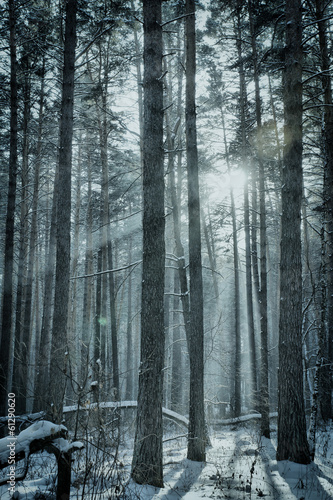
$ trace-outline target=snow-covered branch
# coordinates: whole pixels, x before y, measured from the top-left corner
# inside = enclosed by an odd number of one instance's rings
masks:
[[[194,12],[190,12],[192,13],[182,15],[167,21],[166,21],[160,25],[162,26],[160,27],[164,27],[166,25],[176,21],[196,14]]]
[[[70,443],[67,439],[68,432],[66,427],[62,425],[57,425],[47,421],[43,420],[33,424],[16,436],[10,435],[0,439],[0,470],[4,469],[8,467],[11,469],[16,467],[16,463],[21,460],[25,459],[25,464],[23,472],[19,475],[15,476],[16,481],[24,479],[28,470],[29,458],[31,454],[44,450],[58,455],[62,453],[68,453],[82,448],[83,444],[79,442]],[[9,476],[0,481],[0,486],[7,483]]]
[[[70,278],[71,280],[83,278],[89,278],[94,277],[105,274],[122,271],[138,265],[142,263],[142,260],[140,260],[125,266],[109,270],[107,270],[91,274],[87,275],[85,275],[75,276]]]

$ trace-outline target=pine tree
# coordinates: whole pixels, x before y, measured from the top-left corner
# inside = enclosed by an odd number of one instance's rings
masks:
[[[72,137],[73,133],[74,83],[75,61],[76,27],[77,0],[69,0],[66,4],[66,14],[63,79],[59,149],[59,174],[58,189],[56,193],[57,209],[56,275],[55,280],[55,297],[53,319],[50,377],[49,402],[52,406],[52,418],[57,423],[62,422],[63,406],[65,392],[68,349],[67,342],[67,330],[69,295],[70,261],[71,198]]]
[[[278,409],[278,431],[277,460],[288,460],[305,464],[310,462],[309,446],[307,441],[303,389],[302,340],[302,276],[301,253],[301,210],[302,188],[302,6],[300,0],[290,0],[286,5],[285,17],[286,31],[285,63],[284,74],[284,141],[282,192],[281,249],[280,272],[280,321],[278,386],[279,390]]]
[[[159,487],[163,487],[162,440],[162,407],[163,385],[164,347],[164,298],[165,252],[164,230],[165,226],[164,209],[163,125],[162,45],[161,0],[144,0],[143,5],[144,29],[144,123],[143,146],[143,257],[141,323],[141,360],[139,378],[137,421],[132,464],[132,477],[139,484],[145,483]]]
[[[196,69],[195,6],[194,0],[186,0],[186,110],[186,140],[187,162],[188,190],[189,258],[190,292],[190,332],[189,345],[190,367],[190,398],[188,444],[188,450],[187,455],[188,459],[198,461],[205,461],[205,447],[206,441],[204,403],[204,332],[203,309],[203,294],[201,248],[200,210],[198,161],[196,119],[195,83]]]
[[[10,77],[10,146],[9,169],[9,184],[7,198],[6,234],[5,241],[4,269],[2,307],[1,355],[0,378],[0,414],[3,415],[7,414],[7,396],[9,388],[8,386],[10,371],[10,347],[12,328],[13,300],[13,277],[14,255],[14,224],[16,193],[16,185],[18,153],[18,120],[17,116],[18,110],[17,69],[16,40],[16,10],[14,0],[9,0],[10,53],[11,72]]]

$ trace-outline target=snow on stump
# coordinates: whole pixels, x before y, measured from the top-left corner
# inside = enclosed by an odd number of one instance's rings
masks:
[[[62,425],[57,425],[47,421],[43,420],[33,424],[15,436],[10,435],[0,439],[0,470],[9,468],[9,475],[4,479],[0,481],[0,486],[8,483],[9,491],[15,492],[15,482],[25,479],[29,465],[29,457],[34,453],[45,450],[55,455],[58,465],[58,474],[57,499],[65,499],[69,498],[71,471],[71,453],[84,447],[81,442],[70,442],[67,440],[68,432],[66,427]],[[16,463],[21,460],[25,460],[23,472],[16,476]]]

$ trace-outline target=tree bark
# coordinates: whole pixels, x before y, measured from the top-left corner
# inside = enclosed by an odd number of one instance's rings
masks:
[[[263,153],[262,122],[261,100],[260,91],[258,59],[255,26],[255,20],[253,14],[254,9],[253,0],[249,0],[248,8],[250,23],[251,41],[254,70],[255,96],[255,100],[257,131],[256,150],[257,150],[259,169],[259,195],[260,217],[260,282],[259,301],[260,323],[261,350],[260,383],[260,401],[261,423],[261,433],[265,438],[270,438],[269,405],[269,376],[268,353],[268,318],[267,295],[267,246],[266,223],[265,181],[265,173]]]
[[[240,272],[239,268],[240,264],[238,248],[237,225],[236,210],[233,190],[231,186],[230,190],[231,210],[232,221],[233,253],[234,275],[234,317],[235,337],[234,368],[234,382],[232,390],[232,404],[233,416],[237,417],[241,415],[241,350],[240,311]]]
[[[49,397],[52,407],[52,418],[57,423],[62,422],[63,408],[63,403],[66,387],[67,351],[67,328],[69,297],[70,260],[71,192],[72,145],[73,127],[74,87],[77,0],[68,0],[66,4],[66,17],[64,51],[64,61],[61,115],[59,153],[59,188],[57,192],[57,236],[56,259],[55,294],[53,321]]]
[[[127,292],[128,296],[127,305],[127,316],[126,339],[126,387],[125,400],[132,400],[134,397],[134,385],[133,381],[134,363],[134,349],[132,321],[133,320],[132,315],[133,314],[132,307],[132,277],[130,272],[127,279],[128,281],[128,287]],[[128,240],[128,262],[131,263],[132,261],[132,251],[133,241],[132,235],[129,235]],[[131,211],[131,205],[130,207],[130,213]]]
[[[180,319],[180,313],[178,312],[179,304],[179,295],[180,291],[179,280],[179,275],[178,271],[174,271],[174,283],[173,314],[172,344],[172,362],[171,385],[171,399],[170,406],[171,410],[181,413],[183,389],[182,357],[181,342],[180,327],[179,323]]]
[[[111,326],[111,334],[112,368],[113,390],[115,400],[120,400],[120,392],[119,369],[118,341],[117,321],[116,314],[116,295],[114,277],[114,273],[110,272],[109,275],[109,282],[110,304]],[[113,269],[113,248],[111,238],[111,234],[110,227],[108,224],[108,261],[109,269]]]
[[[102,250],[100,246],[97,255],[97,273],[98,273],[96,281],[95,298],[95,311],[94,332],[93,355],[93,382],[98,384],[93,386],[93,396],[95,401],[98,402],[99,400],[99,393],[101,381],[101,367],[102,369],[101,360],[102,341],[101,338],[101,306],[102,284],[102,275],[100,274],[102,270]]]
[[[22,338],[21,359],[22,366],[21,370],[22,376],[21,384],[23,400],[22,399],[21,413],[26,412],[26,406],[28,375],[29,354],[30,346],[31,324],[33,301],[33,287],[34,277],[35,257],[37,246],[37,232],[38,216],[37,212],[38,208],[39,186],[41,163],[42,142],[43,122],[44,100],[44,75],[43,73],[41,84],[38,123],[38,130],[37,149],[36,153],[34,178],[33,185],[33,196],[31,214],[31,222],[28,259],[27,272],[25,299],[24,316]],[[44,66],[43,71],[44,74]]]
[[[216,268],[213,239],[211,242],[210,236],[206,222],[205,217],[203,210],[201,210],[201,218],[206,246],[208,254],[210,269],[211,269],[213,285],[214,289],[215,300],[218,301],[219,294],[218,283],[216,275]]]
[[[327,421],[333,417],[333,404],[332,395],[333,373],[333,121],[332,98],[332,85],[330,71],[330,61],[327,38],[327,25],[325,7],[326,3],[322,0],[316,0],[316,16],[318,24],[319,43],[321,64],[321,78],[324,95],[324,107],[323,116],[324,120],[323,135],[324,179],[324,189],[323,196],[325,227],[327,239],[326,261],[323,266],[326,270],[326,308],[327,306],[325,331],[322,332],[322,338],[324,342],[321,348],[322,360],[319,372],[319,385],[321,389],[319,392],[319,403],[323,420]]]
[[[231,401],[232,411],[234,416],[239,416],[241,413],[241,343],[240,320],[240,296],[239,259],[238,248],[237,225],[236,211],[233,190],[231,187],[230,192],[231,215],[232,221],[233,254],[234,268],[234,309],[235,313],[234,317],[235,339],[235,348],[234,365],[235,369],[233,375]],[[225,155],[228,173],[230,174],[231,170],[226,131],[224,112],[222,105],[220,108],[223,137],[223,141],[225,149]]]
[[[285,7],[286,37],[284,78],[284,137],[282,195],[280,278],[279,370],[278,381],[279,394],[278,401],[278,429],[277,460],[289,460],[298,463],[308,464],[310,460],[309,446],[307,441],[303,389],[302,340],[302,275],[301,252],[301,211],[302,189],[302,29],[301,0],[290,0]]]
[[[26,369],[28,349],[28,345],[27,338],[25,334],[25,321],[24,317],[27,310],[27,300],[29,293],[29,286],[27,282],[28,257],[29,253],[29,212],[28,208],[30,200],[29,193],[29,124],[31,113],[30,109],[31,105],[31,89],[29,56],[26,50],[21,59],[21,70],[24,74],[23,89],[23,99],[24,105],[23,109],[22,132],[22,154],[21,179],[21,198],[20,203],[21,207],[20,220],[19,254],[17,274],[17,284],[15,326],[14,351],[13,370],[13,391],[16,395],[16,412],[22,415],[25,411],[26,399],[26,390],[25,383],[27,380],[27,373]]]
[[[82,334],[81,357],[81,383],[84,390],[90,370],[89,367],[91,361],[92,353],[93,321],[93,306],[94,278],[92,277],[84,279],[83,315],[82,320]],[[88,179],[87,196],[88,202],[86,216],[86,229],[85,233],[86,237],[85,262],[85,274],[91,276],[93,273],[93,249],[92,228],[93,218],[92,185],[92,173],[91,158],[89,148],[87,154],[87,170]]]
[[[190,400],[187,459],[201,462],[205,461],[205,448],[206,444],[204,398],[204,329],[203,306],[203,294],[201,248],[200,210],[197,140],[196,123],[195,83],[196,69],[195,0],[186,0],[186,110],[186,140],[187,162],[188,194],[189,242],[190,307],[190,333],[189,344],[190,366]]]
[[[141,320],[141,362],[139,376],[139,387],[136,431],[132,465],[132,477],[139,484],[145,483],[159,487],[163,487],[162,436],[163,432],[162,423],[163,375],[165,337],[164,330],[164,280],[165,276],[164,205],[163,127],[163,99],[162,58],[161,0],[144,0],[143,5],[144,29],[144,124],[143,147],[143,266]]]
[[[240,91],[239,104],[241,136],[241,161],[242,167],[246,176],[244,187],[244,220],[245,242],[245,261],[247,309],[247,319],[249,343],[251,374],[251,383],[252,401],[256,407],[257,399],[257,374],[254,325],[253,296],[251,255],[250,234],[250,217],[249,196],[248,181],[249,177],[247,137],[246,130],[247,98],[247,92],[243,59],[241,24],[240,14],[242,7],[242,2],[238,2],[237,9],[236,43],[239,63],[239,83]],[[235,220],[236,220],[235,207],[233,199],[233,193],[231,193],[231,206],[233,222],[235,284],[238,288],[235,298],[236,303],[235,307],[237,315],[240,315],[239,276],[239,271],[238,248],[237,251],[237,261],[235,257],[235,246],[239,246],[235,234],[237,230]],[[240,342],[240,319],[236,319],[236,334],[239,338],[236,342],[236,347]],[[240,363],[237,359],[241,355],[239,346],[236,358],[236,366],[240,372],[241,368]],[[235,411],[235,416],[240,416],[241,403],[239,402]],[[241,373],[236,376],[236,381],[240,387]],[[240,395],[240,388],[236,392]],[[237,334],[237,327],[239,331]]]
[[[140,139],[140,151],[141,163],[143,160],[143,132],[144,128],[143,117],[143,97],[142,74],[141,67],[142,53],[141,49],[138,35],[139,29],[138,24],[140,23],[135,23],[134,28],[134,33],[133,31],[134,36],[135,52],[135,60],[137,75],[137,80],[138,102],[139,121]],[[131,7],[133,11],[135,7],[133,0],[131,0]]]
[[[67,400],[73,400],[75,396],[76,391],[79,386],[79,370],[80,362],[79,345],[81,340],[80,336],[82,334],[77,326],[77,316],[78,300],[77,279],[71,280],[70,301],[70,315],[68,325],[68,341],[69,351],[68,351],[70,370],[70,381],[69,390],[67,394]],[[73,241],[72,246],[73,252],[71,260],[71,269],[70,276],[73,277],[77,276],[78,270],[78,266],[80,255],[80,231],[81,227],[80,222],[81,203],[82,163],[82,134],[80,133],[79,138],[79,142],[77,164],[76,172],[75,201]]]
[[[17,157],[17,146],[18,142],[17,125],[18,100],[17,91],[17,72],[15,4],[14,0],[9,0],[10,53],[10,146],[9,169],[9,184],[7,196],[7,204],[6,227],[3,284],[1,335],[1,355],[0,378],[0,414],[3,415],[7,414],[7,405],[8,383],[10,376],[10,349],[12,329],[13,297],[13,279],[14,257],[14,238],[15,228],[14,223],[16,195]]]
[[[44,292],[42,320],[38,358],[38,367],[36,383],[34,406],[34,411],[40,411],[46,408],[47,398],[49,383],[49,376],[51,353],[52,323],[52,308],[54,276],[56,253],[56,194],[58,189],[59,175],[59,164],[57,164],[54,180],[53,198],[52,202],[51,215],[50,233],[48,249],[48,253],[46,259],[45,269]]]

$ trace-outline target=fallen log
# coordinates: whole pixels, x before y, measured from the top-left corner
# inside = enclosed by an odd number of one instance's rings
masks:
[[[122,401],[118,402],[113,401],[109,402],[90,403],[78,406],[79,405],[65,406],[63,409],[64,414],[79,411],[90,410],[98,408],[103,409],[109,408],[120,409],[133,408],[137,408],[137,401]],[[187,418],[171,410],[167,409],[163,407],[162,412],[164,416],[181,424],[187,427],[189,422]]]

